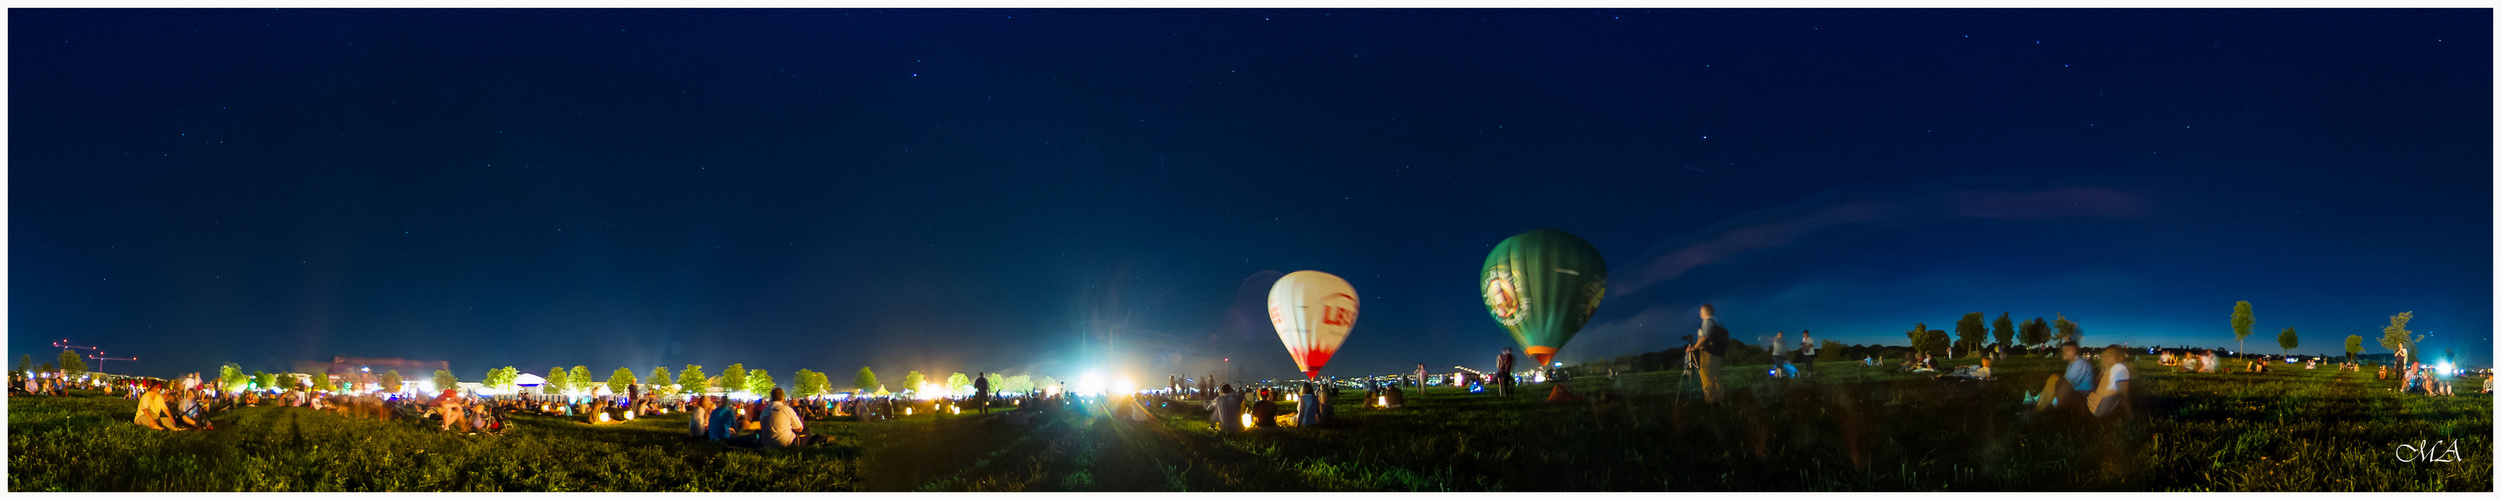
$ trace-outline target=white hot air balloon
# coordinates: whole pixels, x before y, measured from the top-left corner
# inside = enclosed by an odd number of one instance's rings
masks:
[[[1343,279],[1324,272],[1305,270],[1284,275],[1273,287],[1268,297],[1269,316],[1282,342],[1306,377],[1316,377],[1350,332],[1359,311],[1359,301],[1353,288]]]

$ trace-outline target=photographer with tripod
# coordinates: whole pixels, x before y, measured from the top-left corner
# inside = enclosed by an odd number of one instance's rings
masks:
[[[1687,352],[1700,376],[1700,380],[1705,401],[1716,404],[1720,401],[1722,392],[1717,371],[1717,364],[1725,352],[1728,335],[1727,329],[1714,319],[1714,307],[1707,303],[1700,306],[1699,313],[1702,321],[1694,342],[1688,345]]]

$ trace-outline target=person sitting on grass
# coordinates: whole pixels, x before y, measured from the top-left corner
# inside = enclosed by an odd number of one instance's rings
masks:
[[[2202,360],[2200,364],[2200,372],[2207,373],[2214,373],[2218,371],[2220,367],[2217,353],[2210,349],[2203,351]]]
[[[2094,416],[2099,417],[2109,416],[2124,403],[2129,394],[2131,372],[2125,361],[2125,350],[2115,344],[2105,348],[2100,355],[2105,372],[2101,384],[2088,399],[2087,404]]]
[[[1210,403],[1212,422],[1219,433],[1230,433],[1239,432],[1243,429],[1240,420],[1243,408],[1243,396],[1235,391],[1231,384],[1224,384],[1219,387],[1217,392],[1218,396]]]
[[[738,432],[737,428],[739,424],[734,403],[728,402],[715,396],[707,398],[706,407],[710,409],[710,413],[706,420],[708,429],[706,435],[709,440],[716,442],[728,441]]]
[[[444,389],[442,393],[432,402],[441,416],[440,430],[446,431],[459,430],[466,431],[466,406],[457,393],[457,389]]]
[[[133,420],[135,424],[157,430],[183,430],[179,420],[171,416],[167,410],[162,387],[151,383],[148,387],[139,389],[141,393]]]
[[[203,401],[206,397],[197,389],[181,390],[176,415],[187,428],[207,430],[214,429],[207,416],[207,410]]]
[[[2060,345],[2059,355],[2068,361],[2067,366],[2063,373],[2054,373],[2047,380],[2041,392],[2036,395],[2035,413],[2044,412],[2053,407],[2061,406],[2082,408],[2083,392],[2092,390],[2094,370],[2090,362],[2079,357],[2079,347],[2071,342]]]
[[[697,396],[694,407],[688,409],[689,413],[688,419],[690,427],[690,438],[701,440],[705,438],[711,407],[708,400]]]
[[[757,435],[765,448],[777,448],[812,445],[821,442],[819,438],[830,438],[830,436],[812,436],[808,434],[803,420],[794,408],[787,404],[785,391],[777,387],[771,391],[770,398],[771,403],[764,417],[759,420],[765,424]]]
[[[2495,383],[2493,373],[2487,372],[2482,383],[2482,393],[2489,394],[2494,391]]]
[[[1307,383],[1302,386],[1293,421],[1295,426],[1299,428],[1306,428],[1321,425],[1321,421],[1323,401],[1321,393],[1312,385]]]

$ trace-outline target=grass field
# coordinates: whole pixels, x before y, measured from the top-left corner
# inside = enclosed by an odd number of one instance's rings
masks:
[[[1622,395],[1611,403],[1544,404],[1545,386],[1529,386],[1510,399],[1434,388],[1398,410],[1366,410],[1341,400],[1338,421],[1321,429],[1272,428],[1219,437],[1196,407],[1159,408],[1150,419],[1117,418],[1093,409],[1053,410],[1020,426],[999,415],[920,416],[878,423],[815,422],[812,429],[840,437],[836,446],[797,450],[736,449],[682,439],[683,415],[667,415],[596,428],[553,418],[520,416],[515,429],[501,436],[448,436],[418,422],[357,420],[300,408],[244,408],[218,416],[219,431],[170,433],[130,425],[131,401],[103,396],[9,399],[9,488],[13,491],[81,490],[264,491],[576,491],[907,491],[1514,491],[1518,490],[1959,491],[2108,490],[2135,491],[2492,491],[2492,399],[2483,395],[2431,398],[2390,393],[2393,382],[2332,370],[2284,370],[2258,375],[2178,374],[2140,363],[2138,415],[2116,422],[2056,415],[2024,417],[2020,397],[2060,364],[2052,360],[2019,360],[2001,366],[1999,383],[1954,383],[1827,363],[1818,378],[1769,380],[1756,369],[1730,367],[1729,401],[1715,406],[1677,397],[1677,372],[1632,374],[1617,382],[1584,379],[1570,383],[1576,390]],[[2398,461],[2396,446],[2431,441],[2454,442],[2455,462]]]

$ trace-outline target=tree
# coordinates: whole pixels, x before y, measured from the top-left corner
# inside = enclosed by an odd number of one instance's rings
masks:
[[[2278,342],[2282,347],[2285,354],[2289,354],[2290,350],[2296,348],[2299,344],[2297,334],[2294,327],[2288,327],[2279,334]]]
[[[911,391],[918,395],[926,381],[925,376],[916,370],[908,371],[904,379],[904,387],[906,391]]]
[[[21,359],[17,367],[18,371],[31,374],[35,364],[31,360],[31,354],[22,354]]]
[[[2354,358],[2363,352],[2363,338],[2358,335],[2349,335],[2345,343],[2345,349],[2347,353],[2347,362],[2354,362]]]
[[[65,349],[60,356],[61,358],[59,366],[62,372],[67,376],[76,376],[82,374],[87,371],[87,366],[83,359],[83,357],[71,350]]]
[[[1029,375],[1015,375],[1017,376],[1007,377],[1002,387],[1003,391],[1020,394],[1029,394],[1034,388],[1034,382]]]
[[[2002,311],[2000,315],[1992,324],[1993,328],[1992,335],[1997,344],[2004,346],[2012,346],[2015,334],[2014,325],[2010,318],[2010,314]]]
[[[1961,344],[1966,348],[1965,353],[1977,353],[1978,347],[1986,342],[1985,338],[1988,333],[1985,324],[1987,320],[1984,312],[1971,312],[1963,316],[1956,324],[1956,333]]]
[[[481,382],[483,386],[501,390],[508,390],[513,387],[518,374],[517,368],[510,366],[490,370]]]
[[[567,376],[568,384],[568,390],[588,392],[592,392],[596,382],[591,376],[585,365],[578,365],[569,371]]]
[[[282,374],[272,373],[264,373],[255,371],[255,374],[261,388],[265,390],[274,390],[288,388],[280,380]]]
[[[245,383],[248,377],[237,364],[229,363],[220,367],[218,376],[214,382],[216,388],[222,391],[230,391],[239,390]]]
[[[1040,379],[1036,384],[1035,390],[1047,391],[1057,390],[1060,383],[1054,377],[1046,376]]]
[[[2066,319],[2061,312],[2052,324],[2060,343],[2076,343],[2080,345],[2083,332],[2076,322]]]
[[[674,383],[674,378],[666,368],[662,366],[655,366],[649,379],[651,392],[664,395],[674,393],[668,386]]]
[[[1906,332],[1914,349],[1921,352],[1936,353],[1942,353],[1947,346],[1949,341],[1945,332],[1941,330],[1930,330],[1922,323],[1917,323],[1913,330]]]
[[[945,390],[952,395],[970,394],[972,385],[968,376],[959,372],[954,372],[947,378]]]
[[[749,372],[747,378],[747,390],[755,394],[762,395],[767,394],[777,387],[776,383],[765,369],[754,369]]]
[[[2246,301],[2239,301],[2234,308],[2231,320],[2232,327],[2236,340],[2240,342],[2240,350],[2245,352],[2245,338],[2251,335],[2254,318],[2250,303]]]
[[[2026,346],[2041,346],[2049,344],[2053,339],[2046,322],[2041,318],[2037,317],[2020,323],[2019,330],[2020,339]]]
[[[458,385],[458,381],[455,375],[446,369],[438,369],[433,374],[432,379],[436,390],[457,389]]]
[[[814,371],[806,369],[800,369],[794,372],[793,379],[793,385],[789,393],[794,397],[814,394],[815,387],[811,375]]]
[[[735,363],[726,367],[720,378],[719,385],[724,391],[733,392],[748,391],[748,371],[743,368],[743,363]]]
[[[561,367],[551,367],[547,375],[543,377],[542,392],[561,393],[568,392],[570,385],[570,379],[566,371]]]
[[[2411,312],[2409,311],[2390,317],[2390,325],[2383,328],[2383,337],[2379,340],[2382,346],[2392,351],[2397,351],[2402,348],[2407,354],[2405,358],[2396,360],[2401,364],[2410,362],[2412,358],[2420,356],[2412,347],[2421,340],[2422,336],[2410,336],[2411,332],[2405,328],[2412,318]]]
[[[678,375],[678,383],[680,387],[680,391],[695,394],[709,393],[708,379],[701,366],[689,364]]]
[[[402,388],[402,377],[394,370],[388,370],[381,377],[379,385],[384,392],[400,392]]]
[[[613,394],[627,394],[632,388],[631,386],[638,384],[639,380],[631,369],[622,366],[614,370],[606,382],[607,386]]]
[[[854,384],[858,391],[865,393],[873,391],[878,385],[875,373],[868,366],[864,366],[859,369],[855,375]]]

